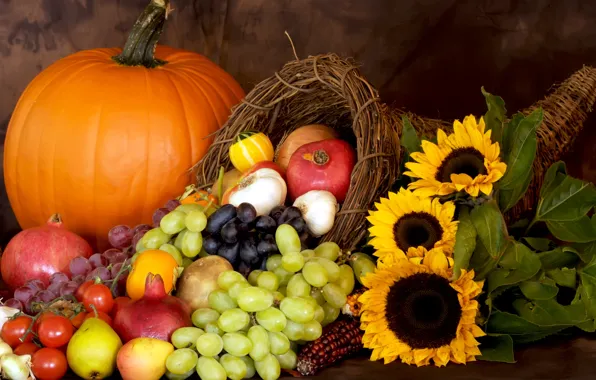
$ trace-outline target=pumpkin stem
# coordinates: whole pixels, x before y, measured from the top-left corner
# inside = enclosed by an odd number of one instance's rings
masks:
[[[115,61],[123,65],[130,66],[143,66],[147,68],[154,68],[166,64],[167,62],[155,58],[154,55],[157,43],[162,32],[168,16],[171,11],[170,0],[151,0],[149,4],[137,20],[134,25],[122,52],[118,55],[113,57]]]

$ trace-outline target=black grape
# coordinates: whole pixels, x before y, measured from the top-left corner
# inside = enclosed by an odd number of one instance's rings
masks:
[[[218,251],[222,244],[223,243],[216,238],[217,237],[211,236],[207,236],[203,241],[203,247],[208,254],[212,255],[217,254]]]
[[[244,202],[240,204],[237,208],[237,216],[240,221],[247,224],[251,223],[256,219],[257,215],[256,208],[255,210],[254,206],[249,203]]]
[[[221,246],[218,251],[218,256],[222,257],[228,260],[232,266],[236,266],[238,260],[239,254],[239,243],[234,243],[236,244],[226,244]]]
[[[214,234],[218,233],[224,225],[236,216],[236,208],[230,204],[226,204],[213,213],[208,219],[207,225],[205,231],[209,234]]]
[[[257,249],[254,243],[249,240],[243,240],[240,245],[240,257],[242,261],[246,263],[251,265],[257,263],[259,260],[259,256],[257,252]]]
[[[287,224],[293,227],[299,234],[306,230],[306,223],[302,217],[295,217],[285,222],[284,224]]]
[[[279,223],[279,220],[286,208],[285,206],[281,205],[274,207],[270,213],[269,214],[273,219]]]
[[[260,216],[256,219],[255,226],[256,230],[260,232],[269,233],[274,233],[276,229],[277,225],[276,221],[271,216],[263,215],[264,216]]]
[[[300,211],[297,207],[291,206],[287,208],[286,208],[278,220],[277,219],[278,224],[283,224],[290,220],[294,218],[301,217],[302,217],[302,215]]]
[[[268,235],[258,243],[257,248],[257,252],[261,257],[265,257],[272,254],[276,253],[278,250],[278,248],[275,242],[275,238],[272,235]]]
[[[220,235],[225,243],[233,244],[238,241],[238,235],[239,231],[238,230],[237,219],[234,218],[223,225],[220,231]]]

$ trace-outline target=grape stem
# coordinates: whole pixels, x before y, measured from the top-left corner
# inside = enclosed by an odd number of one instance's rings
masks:
[[[128,265],[122,265],[116,276],[113,277],[111,286],[110,287],[110,291],[114,297],[115,293],[116,287],[120,278],[124,273],[132,268],[132,266],[127,264]]]
[[[51,309],[51,306],[60,301],[72,301],[62,296],[56,298],[48,303],[38,302],[33,302],[31,306],[32,306],[32,310],[37,309],[39,306],[39,311],[32,317],[22,312],[16,313],[11,319],[16,318],[20,316],[26,316],[31,318],[32,322],[21,337],[18,339],[23,343],[29,334],[33,334],[34,338],[38,336],[33,332],[33,328],[37,320],[46,312],[50,312],[56,315],[67,317],[61,313]],[[78,307],[83,306],[79,303],[75,303]],[[75,315],[78,314],[75,309]]]
[[[96,308],[94,304],[89,304],[90,307],[93,311],[96,319],[97,317],[98,319],[98,313]]]

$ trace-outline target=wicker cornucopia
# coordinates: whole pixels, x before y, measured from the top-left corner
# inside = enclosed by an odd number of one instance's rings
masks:
[[[332,230],[322,237],[323,241],[333,241],[345,249],[353,249],[367,234],[366,222],[367,210],[371,209],[380,196],[384,196],[398,177],[400,146],[394,117],[380,101],[378,93],[366,80],[352,61],[343,59],[334,54],[326,54],[289,62],[277,73],[257,85],[233,111],[227,122],[217,133],[213,144],[205,156],[195,167],[198,187],[208,187],[214,182],[222,165],[226,170],[231,168],[228,151],[233,138],[240,132],[250,130],[261,131],[268,135],[274,145],[278,145],[294,129],[310,124],[324,124],[337,130],[342,138],[352,143],[357,152],[357,162],[352,173],[349,192],[341,207]]]

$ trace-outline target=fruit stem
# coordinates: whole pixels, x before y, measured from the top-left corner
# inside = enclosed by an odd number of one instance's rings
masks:
[[[98,318],[98,313],[96,308],[94,304],[91,304],[89,305],[93,312],[94,312],[95,318]]]
[[[115,298],[116,294],[115,296],[116,287],[120,278],[124,273],[132,268],[132,266],[130,265],[122,265],[118,272],[117,273],[112,279],[112,283],[110,287],[110,291]]]
[[[47,223],[49,225],[59,226],[63,224],[60,214],[56,213],[50,217],[50,218]]]
[[[155,50],[160,36],[163,30],[165,22],[171,10],[170,4],[170,0],[151,0],[149,4],[136,21],[132,28],[122,52],[118,55],[111,58],[118,63],[127,66],[143,66],[147,68],[153,68],[164,65],[168,62],[154,58]]]
[[[314,153],[304,153],[303,158],[316,164],[317,165],[321,166],[326,164],[329,160],[329,156],[325,151],[321,149],[322,150],[315,150]]]

